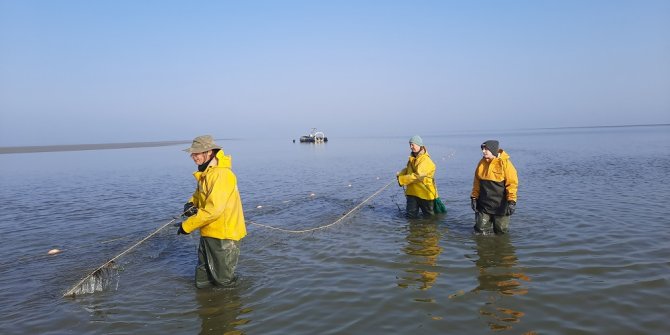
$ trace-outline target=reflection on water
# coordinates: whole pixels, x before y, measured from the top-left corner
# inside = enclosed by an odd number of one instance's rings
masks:
[[[237,329],[237,327],[249,323],[250,319],[241,318],[240,316],[249,312],[252,310],[244,308],[238,292],[238,288],[227,289],[215,288],[209,289],[196,290],[196,298],[199,304],[198,314],[201,320],[201,327],[200,334],[224,334],[228,335],[239,334],[243,334],[243,332]]]
[[[474,237],[476,242],[478,258],[475,262],[478,269],[478,286],[472,291],[476,293],[484,291],[496,293],[489,296],[487,301],[480,309],[480,315],[489,319],[488,324],[492,331],[511,329],[513,323],[518,323],[525,313],[508,307],[504,306],[503,296],[527,295],[528,291],[522,284],[523,281],[530,281],[529,277],[522,273],[518,267],[518,260],[508,235],[494,236],[485,236],[479,235]]]
[[[437,228],[437,219],[425,219],[423,220],[411,220],[408,227],[408,234],[406,238],[407,243],[403,248],[403,252],[412,258],[409,261],[410,268],[406,269],[404,275],[399,278],[398,286],[405,288],[415,285],[418,289],[425,290],[430,289],[440,273],[434,268],[437,264],[438,257],[442,250],[439,244],[441,236],[441,232]]]

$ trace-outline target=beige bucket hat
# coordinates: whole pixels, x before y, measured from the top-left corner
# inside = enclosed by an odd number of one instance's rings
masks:
[[[195,138],[192,143],[191,147],[183,150],[183,151],[191,153],[200,153],[215,149],[221,149],[221,147],[215,143],[213,137],[209,135],[203,135]]]

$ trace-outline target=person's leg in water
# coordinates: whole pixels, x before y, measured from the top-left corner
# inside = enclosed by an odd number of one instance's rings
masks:
[[[200,237],[198,252],[198,263],[195,270],[195,285],[198,289],[209,287],[213,285],[209,279],[209,275],[207,255],[207,249],[205,243],[205,237]]]
[[[418,203],[421,210],[424,216],[428,217],[434,215],[434,200],[432,200],[418,199]]]
[[[410,218],[415,219],[413,218],[418,218],[419,210],[419,198],[414,196],[408,195],[405,197],[407,198],[406,213],[407,217]]]
[[[511,216],[494,216],[493,223],[494,234],[504,234],[508,233],[509,229],[510,220]]]
[[[492,221],[494,216],[481,212],[475,212],[475,224],[474,229],[476,233],[481,234],[489,234],[493,232],[493,225]]]
[[[214,281],[218,286],[227,287],[234,286],[237,280],[237,276],[235,274],[235,270],[238,262],[240,251],[240,242],[227,239],[213,239],[216,245],[215,249],[213,248],[214,259],[210,260],[210,272],[213,283]]]
[[[199,261],[196,270],[196,287],[203,288],[214,285],[224,287],[229,287],[234,285],[237,279],[234,272],[238,261],[240,251],[239,246],[239,241],[202,237],[198,253],[198,257]]]

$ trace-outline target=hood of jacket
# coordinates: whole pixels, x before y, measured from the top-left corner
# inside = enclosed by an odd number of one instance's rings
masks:
[[[213,167],[224,168],[231,168],[232,166],[232,159],[230,155],[225,155],[223,150],[221,148],[216,154],[217,164]]]

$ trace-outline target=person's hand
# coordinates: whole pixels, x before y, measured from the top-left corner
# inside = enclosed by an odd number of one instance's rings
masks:
[[[474,212],[477,212],[477,198],[471,198],[471,207]]]
[[[507,210],[508,215],[513,215],[515,211],[516,202],[514,201],[508,201]]]
[[[194,206],[193,202],[186,202],[188,203],[184,204],[183,216],[189,217],[194,215],[196,214],[198,209]]]
[[[177,235],[186,235],[190,234],[186,232],[183,228],[183,222],[182,225],[181,223],[177,232]]]

